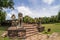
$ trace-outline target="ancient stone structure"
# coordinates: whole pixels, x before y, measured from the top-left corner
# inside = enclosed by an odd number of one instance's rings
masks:
[[[23,17],[22,13],[19,13],[18,16],[18,20],[17,21],[13,21],[15,20],[15,15],[12,15],[11,19],[12,17],[12,26],[8,28],[8,37],[11,38],[16,38],[17,37],[22,39],[25,38],[26,32],[26,31],[23,27],[22,25]],[[18,21],[18,25],[17,24]],[[17,26],[15,26],[16,24]]]
[[[39,22],[37,23],[39,28],[40,26],[41,28],[41,18],[39,18]]]
[[[39,18],[39,22],[36,24],[38,25],[37,28],[39,32],[45,31],[43,30],[46,28],[41,25],[41,18]]]
[[[18,19],[16,21],[14,13],[11,18],[12,18],[12,23],[11,27],[9,27],[6,33],[3,34],[8,36],[8,37],[13,39],[14,40],[15,38],[19,38],[21,40],[22,39],[26,40],[25,39],[33,35],[37,34],[45,29],[44,28],[44,27],[41,26],[41,20],[37,23],[36,24],[38,25],[28,24],[23,24],[23,17],[22,13],[19,13],[18,15]],[[37,29],[38,29],[38,30],[37,31]],[[38,33],[38,31],[39,31],[39,32]]]
[[[18,15],[18,19],[19,23],[18,21],[18,26],[23,28],[22,24],[23,22],[23,17],[22,13],[19,13]]]
[[[15,26],[15,20],[14,22],[15,18],[15,16],[14,13],[11,17],[12,21],[12,26]]]

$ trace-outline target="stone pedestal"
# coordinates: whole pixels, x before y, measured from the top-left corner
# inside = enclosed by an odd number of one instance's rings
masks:
[[[26,34],[26,30],[21,28],[18,28],[18,29],[15,27],[11,27],[9,28],[8,29],[8,37],[14,39],[12,38],[17,38],[24,39]]]
[[[19,13],[18,15],[18,19],[15,23],[15,15],[12,15],[12,26],[8,28],[8,37],[13,39],[14,38],[24,39],[26,35],[26,31],[23,27],[22,24],[23,18],[21,13]],[[16,26],[15,26],[17,23],[18,21],[18,25]]]
[[[45,29],[45,27],[38,27],[38,30],[39,32],[43,32]]]
[[[37,28],[39,32],[41,32],[45,30],[45,27],[41,25],[41,18],[39,18],[39,22],[36,24],[38,25]]]

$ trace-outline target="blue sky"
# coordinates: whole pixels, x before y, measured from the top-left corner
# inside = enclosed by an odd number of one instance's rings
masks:
[[[57,15],[57,14],[60,9],[60,0],[13,0],[14,2],[14,8],[16,9],[13,10],[9,9],[5,9],[5,10],[7,13],[6,19],[12,19],[10,18],[12,14],[15,14],[16,18],[18,17],[18,13],[20,12],[23,13],[23,16],[28,15],[29,15],[29,16],[34,18],[35,17],[45,17],[43,16],[49,17],[53,15]]]

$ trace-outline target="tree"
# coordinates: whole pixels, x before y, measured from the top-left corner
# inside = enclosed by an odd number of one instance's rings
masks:
[[[34,19],[26,15],[23,19],[24,22],[27,23],[34,23]]]
[[[37,22],[38,24],[39,19],[38,18],[34,18],[36,24]]]
[[[58,22],[58,16],[56,14],[55,18],[55,22]]]
[[[47,17],[43,17],[42,19],[42,23],[47,23],[48,19]]]
[[[0,0],[0,10],[2,10],[4,8],[13,8],[13,4],[14,6],[13,0]]]
[[[9,9],[13,8],[14,2],[13,4],[13,0],[0,0],[0,26],[2,22],[5,21],[6,16],[6,12],[2,10],[4,9],[2,8],[11,8]]]
[[[6,16],[6,12],[4,10],[4,12],[0,10],[0,26],[1,24],[1,23],[5,21]]]
[[[58,13],[58,19],[60,22],[60,10]]]

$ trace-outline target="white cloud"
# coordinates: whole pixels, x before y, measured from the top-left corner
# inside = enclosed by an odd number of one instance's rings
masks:
[[[11,14],[7,14],[6,19],[11,19],[10,16],[11,18]]]
[[[13,10],[9,13],[7,13],[6,19],[11,19],[12,14],[16,14],[15,15],[17,19],[17,12]]]
[[[36,10],[33,11],[35,12],[32,11],[34,15],[34,17],[45,17],[43,16],[49,17],[54,15],[58,15],[57,14],[60,9],[60,6],[59,5],[55,6],[46,7]]]
[[[55,1],[53,0],[42,0],[43,2],[49,4],[49,5],[53,3]]]
[[[12,14],[15,14],[16,17],[18,17],[18,13],[20,12],[23,13],[23,16],[27,15],[33,17],[42,17],[47,16],[48,17],[53,15],[57,15],[57,13],[59,10],[60,6],[58,5],[56,6],[54,6],[43,8],[37,10],[33,10],[28,7],[24,6],[19,6],[15,8],[18,12],[17,12],[13,10],[9,13],[8,12],[7,19],[10,19],[8,18],[12,19],[10,18]]]
[[[31,16],[33,14],[31,10],[30,9],[30,8],[24,6],[21,6],[16,8],[18,11],[19,12],[23,13],[23,16],[27,15]]]
[[[33,15],[32,10],[31,12],[30,8],[23,6],[18,6],[20,7],[16,7],[15,10],[19,11],[17,12],[13,10],[9,13],[7,14],[7,18],[5,19],[11,19],[11,15],[14,14],[15,14],[16,18],[18,18],[18,13],[20,12],[24,15],[22,16],[28,15],[32,17]]]
[[[44,7],[41,11],[42,14],[43,12],[43,15],[48,16],[48,17],[53,15],[57,15],[58,11],[60,10],[60,6],[58,4],[57,6],[53,6],[45,8]]]

